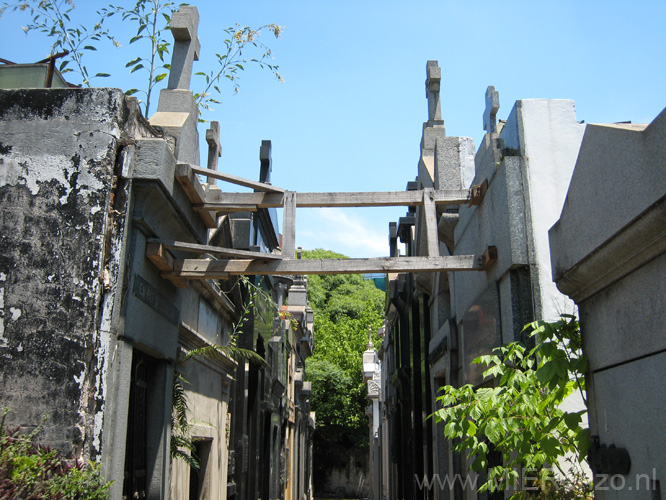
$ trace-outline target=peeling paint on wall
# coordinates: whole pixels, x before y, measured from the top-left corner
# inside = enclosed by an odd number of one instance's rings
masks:
[[[98,325],[102,291],[99,280],[103,270],[105,237],[121,123],[128,117],[123,92],[111,89],[28,90],[0,91],[0,268],[0,357],[2,361],[2,377],[0,381],[0,405],[11,407],[8,425],[36,425],[44,413],[49,415],[43,431],[43,440],[70,455],[89,458],[96,410],[101,405],[99,384],[102,380],[95,371],[108,350],[99,350]]]

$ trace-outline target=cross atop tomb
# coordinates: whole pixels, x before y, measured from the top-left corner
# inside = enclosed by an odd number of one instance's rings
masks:
[[[219,121],[211,121],[210,126],[206,131],[206,140],[209,146],[207,168],[214,171],[217,171],[218,159],[221,155],[221,146],[219,138],[220,133],[219,128]],[[208,177],[207,182],[210,183],[215,183],[214,179]]]
[[[167,89],[180,89],[189,90],[192,73],[193,61],[198,60],[199,58],[200,45],[197,33],[198,29],[199,17],[197,8],[193,6],[181,6],[178,11],[173,14],[171,21],[171,29],[174,40],[174,44],[168,83]]]
[[[483,116],[483,129],[489,133],[497,133],[496,114],[500,107],[499,98],[499,92],[495,90],[494,86],[488,86],[485,95],[485,101],[486,107]]]
[[[270,140],[262,140],[260,151],[260,176],[259,181],[263,183],[270,184],[271,173],[272,169],[272,162],[271,153],[272,145]]]
[[[425,83],[426,89],[426,96],[428,100],[428,122],[443,122],[441,114],[440,94],[441,68],[439,68],[437,61],[431,61],[433,60],[427,62],[427,78]]]

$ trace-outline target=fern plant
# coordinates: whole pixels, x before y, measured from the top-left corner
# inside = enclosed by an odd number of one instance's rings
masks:
[[[230,357],[236,360],[242,360],[251,362],[260,366],[265,364],[265,360],[254,351],[237,347],[237,338],[244,323],[248,321],[250,315],[256,306],[257,300],[266,301],[277,311],[277,305],[265,291],[255,285],[246,276],[241,276],[236,285],[245,287],[248,292],[248,298],[243,305],[239,321],[234,324],[229,344],[222,346],[215,344],[209,344],[200,348],[190,350],[177,361],[174,373],[172,389],[172,404],[170,454],[172,459],[185,461],[191,468],[198,469],[200,465],[196,452],[196,445],[191,436],[192,423],[189,416],[190,409],[185,387],[188,383],[183,374],[182,367],[188,361],[193,359],[206,358],[215,361]]]

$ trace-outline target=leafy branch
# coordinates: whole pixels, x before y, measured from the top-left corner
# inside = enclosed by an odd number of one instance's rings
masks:
[[[26,0],[12,4],[5,2],[0,9],[0,17],[6,10],[15,11],[29,11],[32,18],[31,23],[21,29],[27,34],[32,31],[38,31],[53,39],[50,56],[60,51],[68,50],[69,54],[60,64],[58,69],[62,73],[74,72],[81,75],[83,85],[90,87],[90,79],[96,77],[109,77],[109,73],[97,73],[91,77],[83,61],[84,54],[89,51],[98,51],[95,43],[107,38],[116,46],[120,45],[110,33],[108,29],[103,27],[104,17],[100,16],[99,21],[90,28],[83,25],[74,26],[71,19],[71,14],[75,7],[72,0]],[[70,62],[74,63],[75,68],[67,67]]]
[[[5,419],[10,409],[4,407],[0,413],[0,499],[24,499],[59,498],[97,500],[106,499],[112,483],[106,482],[102,476],[100,463],[94,462],[85,463],[81,460],[66,460],[59,451],[37,443],[37,436],[42,430],[47,418],[43,417],[41,423],[29,434],[22,433],[20,428],[10,429],[5,426]]]
[[[271,63],[272,57],[272,52],[259,38],[263,30],[270,31],[277,40],[281,35],[284,28],[276,24],[268,24],[255,29],[237,24],[233,27],[226,28],[224,32],[229,36],[224,40],[225,52],[216,54],[219,66],[218,71],[198,72],[194,74],[204,77],[206,85],[202,91],[194,95],[200,110],[212,110],[211,103],[219,104],[220,101],[212,97],[212,90],[220,94],[219,82],[223,77],[231,81],[235,94],[239,91],[240,86],[239,82],[240,72],[245,70],[245,65],[249,63],[257,64],[263,69],[267,69],[273,73],[278,81],[283,82],[283,78],[279,73],[279,66]],[[248,59],[244,54],[245,49],[251,46],[264,52],[257,58],[253,57]]]
[[[148,73],[147,86],[146,90],[140,90],[135,88],[127,90],[124,94],[129,95],[140,93],[145,94],[145,102],[144,115],[149,116],[151,98],[155,85],[167,77],[167,72],[156,73],[161,69],[169,70],[170,66],[165,60],[165,55],[169,53],[170,42],[162,34],[168,29],[173,13],[174,2],[163,2],[159,0],[138,0],[132,9],[119,5],[111,5],[107,8],[101,8],[101,14],[106,17],[111,17],[118,13],[124,21],[130,21],[138,26],[136,33],[129,41],[129,45],[146,40],[150,41],[150,49],[148,57],[139,56],[129,61],[124,67],[130,68],[130,74],[140,70]],[[158,27],[158,22],[162,19],[166,22],[163,26]]]
[[[136,0],[131,8],[112,4],[97,11],[98,19],[91,28],[81,24],[76,27],[71,18],[75,6],[72,0],[21,0],[16,2],[3,2],[0,6],[0,17],[7,11],[29,11],[33,19],[23,30],[27,33],[37,31],[55,39],[51,51],[51,56],[61,49],[70,51],[58,68],[62,73],[73,72],[81,75],[83,85],[90,87],[90,79],[97,77],[109,77],[110,73],[97,73],[91,77],[84,62],[84,56],[89,52],[98,50],[97,43],[107,38],[118,48],[121,44],[104,25],[105,20],[117,15],[124,22],[130,22],[137,26],[134,36],[129,40],[128,45],[149,42],[149,49],[134,56],[125,64],[130,73],[145,72],[147,79],[145,89],[132,88],[126,91],[126,95],[142,94],[145,98],[144,105],[144,116],[149,115],[152,96],[158,84],[167,78],[170,67],[165,58],[169,54],[172,43],[165,34],[169,27],[177,3],[166,0]],[[225,49],[216,55],[219,67],[215,70],[195,73],[205,79],[203,89],[194,95],[200,111],[212,110],[211,105],[222,102],[213,95],[222,95],[221,80],[227,78],[233,86],[234,94],[240,89],[240,74],[248,64],[254,64],[273,73],[278,81],[283,81],[278,65],[274,64],[271,50],[260,39],[261,33],[268,30],[277,40],[284,28],[276,24],[267,24],[255,29],[237,24],[224,30],[227,36],[223,43]],[[75,68],[67,67],[71,62]]]
[[[537,471],[539,484],[551,484],[552,474],[549,467],[555,467],[566,477],[559,460],[569,456],[576,465],[584,463],[589,443],[589,431],[581,425],[587,409],[576,412],[563,411],[561,407],[565,399],[578,390],[585,400],[584,374],[587,369],[587,359],[582,355],[578,320],[574,316],[563,315],[559,321],[552,323],[539,321],[528,324],[525,329],[538,338],[537,346],[530,350],[517,341],[494,349],[492,354],[478,358],[473,361],[487,366],[483,376],[495,380],[495,386],[476,388],[469,384],[459,388],[448,386],[439,389],[444,393],[437,399],[443,407],[434,414],[436,419],[444,423],[444,435],[454,441],[454,450],[467,453],[467,458],[471,460],[470,468],[476,471],[486,470],[489,466],[489,455],[493,452],[501,454],[503,464],[490,468],[487,480],[478,491],[498,491],[513,487],[521,487],[518,470],[522,468]],[[522,492],[518,491],[511,498],[521,498]]]

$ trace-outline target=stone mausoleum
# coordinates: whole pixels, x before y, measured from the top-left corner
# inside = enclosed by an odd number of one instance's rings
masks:
[[[136,100],[113,88],[0,89],[0,405],[11,408],[6,424],[32,429],[48,414],[39,438],[72,458],[100,460],[105,477],[113,482],[110,499],[312,499],[312,436],[315,423],[304,367],[314,348],[313,315],[307,300],[307,272],[387,272],[387,306],[381,346],[369,345],[362,362],[369,392],[371,494],[373,499],[491,499],[505,495],[480,493],[458,481],[452,488],[423,488],[423,478],[467,476],[468,458],[454,451],[432,415],[439,386],[492,385],[470,361],[498,346],[523,338],[525,323],[579,310],[584,352],[589,358],[588,386],[591,470],[598,488],[596,499],[659,498],[666,475],[666,440],[659,431],[666,405],[659,389],[666,374],[663,283],[666,277],[665,147],[666,111],[648,125],[621,124],[587,125],[578,119],[571,100],[523,99],[515,102],[503,121],[498,119],[500,93],[491,86],[486,90],[483,141],[477,148],[469,137],[447,137],[440,96],[441,70],[435,60],[426,66],[427,113],[415,175],[403,193],[293,193],[271,185],[271,142],[260,145],[257,181],[219,173],[219,127],[214,121],[206,132],[208,155],[203,169],[199,158],[198,111],[189,83],[199,51],[197,7],[182,6],[170,23],[175,42],[168,86],[161,92],[156,114],[143,117]],[[389,258],[302,265],[294,240],[296,206],[388,205],[398,202],[411,208],[389,227]],[[187,431],[201,466],[196,470],[171,455],[174,380],[184,377],[191,425]],[[218,180],[243,185],[253,193],[222,192]],[[283,235],[278,228],[276,206],[284,206]],[[572,410],[583,406],[575,396],[565,403]],[[254,353],[255,363],[238,354],[238,348]]]
[[[214,121],[205,136],[210,149],[205,169],[200,169],[197,107],[189,85],[193,62],[198,58],[197,8],[184,6],[173,16],[171,27],[176,41],[168,87],[161,92],[157,112],[148,119],[142,116],[136,100],[117,89],[98,88],[0,89],[0,405],[11,408],[6,424],[32,429],[47,415],[40,439],[73,458],[100,460],[105,478],[113,481],[110,498],[199,499],[311,498],[311,438],[315,419],[309,408],[310,385],[304,381],[304,361],[313,351],[313,321],[303,277],[255,276],[245,281],[237,277],[187,280],[173,275],[174,260],[192,254],[210,258],[221,255],[267,260],[279,258],[279,235],[275,209],[229,213],[200,210],[197,206],[206,193],[218,192],[216,167],[220,153],[219,128]],[[201,466],[196,471],[170,455],[174,374],[183,376],[191,426],[188,431]],[[247,181],[257,189],[270,189],[271,160],[270,141],[263,141],[257,163],[258,181]],[[232,343],[261,357],[264,363],[252,363],[224,349]],[[200,349],[213,353],[184,359],[187,354]],[[252,294],[257,305],[247,309]]]
[[[468,458],[452,450],[441,425],[428,418],[437,408],[437,390],[444,385],[484,387],[494,382],[482,377],[483,367],[470,361],[514,340],[530,343],[522,332],[524,325],[537,319],[556,320],[560,314],[580,312],[583,349],[591,362],[587,380],[591,442],[590,465],[597,486],[611,477],[624,488],[598,489],[596,498],[661,498],[661,482],[666,476],[663,452],[666,442],[648,430],[658,426],[665,409],[663,400],[653,392],[666,365],[661,359],[664,341],[662,278],[664,218],[660,211],[666,191],[663,156],[664,112],[650,126],[626,124],[586,125],[577,118],[573,100],[527,99],[516,101],[505,120],[498,120],[499,92],[488,86],[483,124],[486,133],[476,152],[471,138],[446,136],[439,94],[441,71],[436,61],[427,62],[428,121],[424,123],[417,174],[406,189],[459,189],[475,185],[483,190],[481,202],[458,206],[437,206],[438,243],[434,249],[429,245],[427,212],[415,206],[388,228],[392,256],[479,254],[488,248],[490,265],[480,272],[389,273],[387,311],[382,344],[364,353],[364,374],[368,383],[373,499],[453,499],[504,498],[504,493],[480,493],[464,484],[485,482],[484,475],[468,472]],[[585,408],[581,397],[572,397],[564,403],[572,412]],[[444,486],[423,487],[423,480],[436,478],[452,480]],[[628,456],[630,467],[619,458]]]

